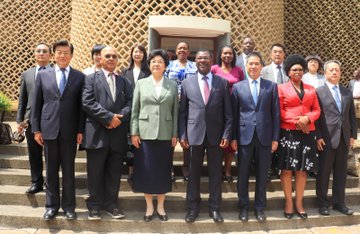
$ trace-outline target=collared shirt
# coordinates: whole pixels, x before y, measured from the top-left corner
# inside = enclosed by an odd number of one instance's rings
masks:
[[[56,63],[55,65],[56,81],[59,88],[60,86],[60,81],[62,76],[62,72],[60,68]],[[68,65],[65,69],[65,73],[66,81],[68,81],[68,78],[70,70],[70,66]]]
[[[335,95],[335,93],[333,89],[334,86],[337,86],[338,88],[339,94],[338,92],[339,96],[341,102],[342,99],[340,91],[338,83],[337,85],[335,85],[331,84],[331,83],[327,81],[325,82],[328,87],[330,90],[333,96],[334,100],[336,100]]]
[[[140,73],[141,69],[135,66],[134,66],[132,70],[133,74],[134,82],[134,84],[136,84]]]
[[[42,67],[46,67],[49,65],[44,66],[36,65],[35,74],[35,81],[37,76],[37,75],[39,71],[39,68]]]
[[[163,77],[158,81],[157,82],[151,74],[151,78],[156,92],[157,98],[159,98],[162,90],[164,77]]]
[[[316,74],[314,75],[308,72],[307,73],[306,72],[302,78],[302,81],[306,84],[308,84],[314,87],[315,89],[319,87],[324,85],[325,81],[325,77],[322,75]]]
[[[208,77],[208,78],[207,82],[209,86],[209,90],[211,91],[212,85],[212,81],[213,77],[211,72],[207,73],[209,74],[203,75],[199,73],[198,74],[198,81],[202,97],[205,103],[204,89],[203,88],[205,84],[205,80],[204,82],[203,77]]]
[[[260,77],[256,79],[257,83],[257,93],[259,96],[260,88],[261,77]],[[253,79],[249,76],[248,75],[248,79],[247,79],[249,83],[250,89],[251,91],[251,87],[253,86],[253,83],[252,83],[254,79]]]
[[[277,84],[281,84],[281,81],[276,79],[278,79],[278,70],[277,66],[279,66],[273,62],[271,64],[273,70],[274,78]],[[280,68],[282,75],[284,83],[285,81],[285,76],[283,68],[283,64],[280,64],[281,68],[281,70]]]
[[[109,73],[113,73],[112,78],[114,86],[114,93],[116,93],[116,85],[115,74],[117,73],[113,72],[110,72],[102,68],[101,69],[104,73],[106,79],[108,77]]]
[[[101,70],[95,67],[97,66],[94,65],[92,66],[87,68],[83,70],[83,72],[85,75],[89,75],[95,73],[95,72]]]
[[[360,80],[355,80],[354,82],[353,93],[353,97],[356,98],[360,98]]]

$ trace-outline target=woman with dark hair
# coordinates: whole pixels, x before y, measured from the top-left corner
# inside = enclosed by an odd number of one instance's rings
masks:
[[[130,62],[128,67],[123,70],[122,69],[121,75],[129,80],[133,89],[134,89],[136,82],[141,79],[150,76],[151,73],[148,66],[147,61],[147,54],[146,50],[144,46],[140,44],[135,44],[132,48],[130,52]]]
[[[104,47],[105,49],[105,45],[99,44],[95,44],[91,51],[91,58],[93,62],[93,66],[87,68],[83,70],[83,72],[85,75],[89,75],[92,74],[101,69],[100,59],[101,57],[101,51]]]
[[[170,192],[172,188],[171,174],[173,149],[177,143],[178,102],[177,88],[176,83],[168,79],[164,78],[163,74],[169,62],[167,54],[164,50],[158,49],[152,51],[149,55],[148,62],[151,73],[149,77],[139,80],[136,84],[133,97],[131,120],[131,141],[135,148],[133,186],[135,191],[144,193],[146,204],[146,211],[144,219],[147,223],[152,220],[154,211],[153,200],[153,195],[157,195],[157,207],[156,212],[161,221],[165,221],[168,219],[164,207],[165,193]]]
[[[320,72],[322,69],[322,62],[321,58],[317,55],[310,55],[305,58],[305,59],[307,63],[307,68],[308,72],[304,74],[304,75],[302,79],[303,83],[313,86],[315,89],[325,84],[325,78]]]
[[[318,159],[315,135],[315,122],[319,117],[321,112],[315,88],[302,82],[302,78],[307,65],[305,59],[299,55],[289,55],[285,61],[284,66],[285,73],[290,77],[287,83],[278,85],[278,89],[281,119],[280,128],[280,142],[278,152],[278,167],[281,171],[281,182],[285,197],[285,201],[284,216],[289,219],[293,218],[294,208],[300,219],[306,219],[307,215],[303,206],[303,195],[306,183],[307,176],[307,172],[316,172],[318,169]],[[293,204],[292,193],[292,179],[293,173],[295,176],[295,205]]]
[[[217,60],[217,64],[213,65],[211,68],[212,73],[221,77],[229,81],[230,89],[231,91],[232,86],[236,83],[244,79],[244,73],[240,67],[236,66],[236,54],[234,49],[230,45],[226,45],[221,47],[219,51]],[[231,182],[232,180],[231,169],[231,165],[234,155],[235,151],[229,146],[224,151],[224,159],[225,165],[224,180]]]

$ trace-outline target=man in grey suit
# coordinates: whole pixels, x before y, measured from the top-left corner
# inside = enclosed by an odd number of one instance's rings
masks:
[[[319,87],[316,91],[322,112],[319,119],[316,123],[316,131],[317,145],[319,152],[319,170],[316,182],[316,191],[318,202],[320,215],[330,215],[328,207],[330,203],[327,195],[329,183],[329,177],[333,169],[332,203],[333,209],[338,211],[346,215],[352,215],[353,211],[345,206],[345,188],[347,172],[347,157],[349,148],[353,146],[354,142],[357,137],[357,132],[355,114],[355,110],[352,93],[340,84],[341,73],[340,62],[334,60],[330,60],[324,64],[324,69],[326,81],[324,86]]]
[[[255,47],[255,43],[253,39],[250,37],[245,37],[242,43],[242,54],[238,55],[236,58],[236,66],[240,67],[243,70],[245,79],[247,79],[246,65],[247,55],[252,52],[253,52]]]
[[[81,96],[85,75],[81,72],[69,66],[73,54],[74,48],[72,44],[66,40],[58,40],[53,46],[55,66],[38,72],[35,84],[31,122],[35,140],[39,144],[44,146],[44,150],[46,161],[46,211],[43,217],[47,221],[55,218],[61,205],[67,220],[75,220],[77,216],[75,212],[76,201],[75,196],[75,157],[77,144],[81,144],[83,135],[84,115],[81,104]],[[59,172],[60,166],[62,171],[62,197],[60,200]]]
[[[34,55],[36,63],[36,66],[32,67],[24,72],[21,77],[21,81],[17,114],[16,120],[17,124],[17,128],[18,132],[22,132],[26,126],[25,135],[27,140],[29,159],[31,176],[31,180],[32,184],[25,192],[29,194],[34,194],[43,190],[44,179],[42,174],[43,168],[42,152],[43,150],[42,146],[38,144],[34,139],[34,136],[31,129],[32,129],[31,125],[29,121],[32,107],[32,99],[34,88],[36,76],[39,71],[50,67],[49,62],[51,58],[51,47],[44,43],[40,43],[35,46]]]
[[[190,148],[190,172],[186,195],[188,210],[184,220],[189,223],[194,222],[198,216],[200,207],[200,179],[204,155],[206,150],[209,179],[209,215],[216,222],[223,222],[223,218],[220,213],[222,172],[222,149],[227,147],[232,136],[232,117],[231,102],[228,82],[220,77],[215,75],[210,72],[212,58],[209,51],[199,51],[196,55],[195,61],[199,72],[183,81],[181,91],[179,122],[179,133],[180,143],[183,148]]]
[[[283,63],[285,58],[285,49],[284,45],[277,43],[273,44],[270,48],[270,55],[272,62],[271,64],[264,67],[263,68],[261,73],[263,78],[274,82],[278,84],[286,83],[289,79],[285,72],[283,67]]]
[[[127,139],[132,96],[132,89],[130,84],[127,79],[114,73],[118,62],[118,57],[114,48],[110,47],[106,47],[101,50],[101,57],[100,61],[102,69],[86,77],[82,99],[83,107],[87,115],[83,145],[87,152],[87,173],[89,193],[90,195],[86,201],[89,212],[88,218],[91,220],[101,220],[100,209],[104,209],[113,218],[118,219],[126,217],[118,206],[118,194],[120,187],[120,183],[122,164],[123,159],[126,154],[128,148]]]

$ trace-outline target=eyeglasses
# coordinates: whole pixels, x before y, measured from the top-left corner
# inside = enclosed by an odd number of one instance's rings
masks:
[[[117,59],[117,55],[111,54],[106,54],[104,57],[107,59],[113,58],[111,59]]]
[[[295,72],[303,72],[304,70],[300,68],[296,69],[290,69],[290,71]]]
[[[45,49],[38,49],[34,51],[37,53],[43,53],[46,54],[44,53],[49,53],[49,50]]]

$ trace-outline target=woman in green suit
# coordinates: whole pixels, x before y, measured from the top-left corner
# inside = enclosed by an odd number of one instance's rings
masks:
[[[146,200],[146,211],[144,219],[147,222],[151,221],[155,210],[153,204],[153,195],[157,194],[157,207],[156,212],[161,221],[166,221],[168,218],[164,208],[165,193],[170,192],[172,188],[171,178],[172,156],[172,148],[177,144],[178,99],[176,83],[162,76],[169,62],[167,54],[164,50],[157,49],[149,53],[148,62],[151,73],[149,77],[139,80],[136,84],[133,96],[133,101],[131,121],[131,140],[136,149],[134,160],[134,175],[133,179],[135,191],[143,192]]]

